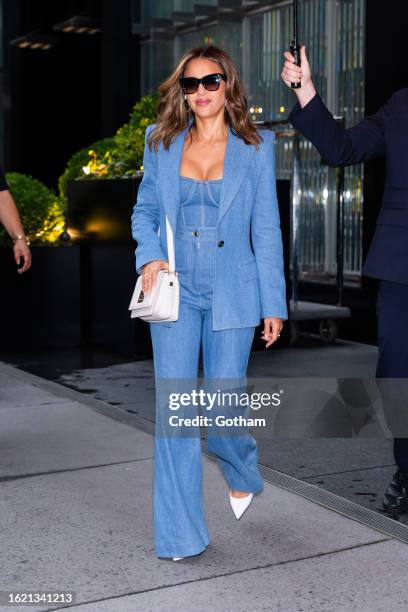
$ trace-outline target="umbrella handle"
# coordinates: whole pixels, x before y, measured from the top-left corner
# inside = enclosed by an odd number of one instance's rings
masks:
[[[290,46],[290,50],[295,59],[294,63],[298,66],[301,66],[300,49],[300,45],[296,44],[298,43],[292,40],[292,44]],[[301,87],[301,82],[297,83],[291,83],[291,88],[296,89]]]

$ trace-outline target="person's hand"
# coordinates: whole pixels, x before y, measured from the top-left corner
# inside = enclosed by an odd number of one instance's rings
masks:
[[[280,336],[281,331],[283,327],[283,319],[270,317],[264,319],[264,329],[262,335],[262,339],[267,342],[265,348],[269,348],[273,343],[277,341]]]
[[[300,49],[301,66],[298,66],[294,63],[295,59],[290,51],[284,51],[284,57],[286,58],[281,75],[283,81],[297,96],[302,107],[306,105],[308,101],[312,99],[316,93],[312,79],[310,66],[306,54],[305,47],[303,44]],[[291,88],[291,82],[296,83],[301,82],[301,88]]]
[[[287,50],[283,54],[286,59],[283,66],[281,76],[286,85],[291,88],[291,83],[296,83],[301,82],[302,87],[306,87],[312,82],[310,66],[306,54],[305,47],[303,44],[300,49],[301,66],[298,66],[294,63],[295,59],[291,52]],[[297,94],[297,88],[292,90]]]
[[[21,274],[26,271],[31,267],[31,263],[32,257],[29,247],[24,240],[17,239],[13,247],[14,256],[16,264],[20,265],[22,257],[24,263],[22,267],[17,269],[17,272]]]
[[[153,260],[145,264],[142,268],[142,288],[144,293],[146,294],[155,286],[157,279],[158,274],[161,269],[169,270],[169,265],[167,261],[161,260]]]

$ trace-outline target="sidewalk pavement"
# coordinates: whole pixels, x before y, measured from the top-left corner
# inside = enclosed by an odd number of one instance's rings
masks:
[[[360,612],[405,611],[408,607],[408,597],[405,586],[407,550],[406,544],[268,482],[239,522],[234,517],[229,506],[227,486],[216,462],[203,454],[206,515],[212,542],[202,555],[176,562],[155,557],[152,527],[153,436],[146,429],[147,421],[124,413],[105,403],[57,384],[0,363],[0,591],[76,591],[76,603],[72,610],[91,612],[187,611],[266,610],[289,612]],[[27,608],[34,610],[56,610],[65,607],[57,603]],[[0,609],[27,610],[25,605]]]

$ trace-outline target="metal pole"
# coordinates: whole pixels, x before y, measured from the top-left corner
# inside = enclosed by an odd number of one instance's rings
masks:
[[[291,44],[290,49],[295,61],[295,64],[299,66],[301,65],[300,54],[300,46],[298,43],[298,0],[293,0],[293,39]],[[298,83],[291,83],[291,87],[295,89],[302,87],[300,82]]]
[[[298,1],[294,0],[293,5],[293,18],[294,38],[294,42],[297,46],[298,40]]]

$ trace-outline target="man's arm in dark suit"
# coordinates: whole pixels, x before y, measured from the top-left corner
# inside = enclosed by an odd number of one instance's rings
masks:
[[[329,166],[345,166],[359,163],[385,155],[385,143],[384,128],[386,120],[392,112],[395,94],[382,106],[378,112],[365,118],[356,125],[347,129],[342,127],[338,124],[317,93],[302,109],[298,101],[289,115],[289,120],[295,128],[299,130],[318,150]]]

